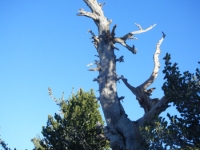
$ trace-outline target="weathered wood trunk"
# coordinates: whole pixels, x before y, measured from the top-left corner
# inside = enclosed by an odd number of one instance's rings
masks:
[[[98,76],[99,82],[100,102],[103,110],[107,125],[107,136],[110,140],[111,146],[114,149],[136,149],[138,141],[137,140],[138,134],[137,136],[138,130],[138,128],[134,128],[134,124],[128,119],[122,106],[120,102],[120,98],[118,97],[116,85],[117,78],[116,71],[116,57],[114,53],[114,50],[112,41],[108,38],[106,34],[103,34],[108,31],[104,31],[99,37],[102,37],[99,42],[98,50],[99,54],[100,62],[99,66],[100,64],[99,78]],[[100,31],[103,29],[99,29]]]
[[[111,148],[114,150],[141,150],[146,149],[142,145],[144,144],[142,139],[139,133],[139,126],[143,126],[145,121],[151,121],[155,114],[158,114],[163,111],[166,107],[161,106],[167,101],[163,98],[160,102],[155,105],[155,104],[146,92],[146,88],[152,83],[157,76],[158,69],[159,67],[159,63],[157,59],[160,52],[159,47],[162,41],[159,41],[154,58],[155,62],[154,70],[152,74],[149,79],[139,86],[135,88],[136,87],[131,86],[123,76],[118,77],[116,73],[116,62],[118,61],[123,62],[123,56],[117,59],[114,52],[116,48],[114,44],[117,43],[121,44],[134,54],[137,52],[134,46],[132,47],[126,44],[126,39],[134,39],[133,35],[145,32],[153,28],[155,25],[143,30],[140,25],[136,24],[140,30],[128,33],[122,37],[115,37],[115,32],[116,24],[111,31],[110,26],[111,22],[105,17],[102,10],[103,4],[99,4],[96,0],[84,0],[91,10],[91,12],[87,12],[80,8],[78,16],[85,16],[93,19],[98,28],[98,37],[92,31],[88,31],[92,34],[93,42],[98,53],[99,59],[96,63],[97,68],[91,68],[90,71],[99,71],[99,76],[93,80],[97,81],[99,85],[99,91],[100,95],[99,99],[101,104],[107,125],[105,129],[105,135],[110,141]],[[120,101],[124,97],[118,97],[116,83],[120,78],[125,84],[133,93],[137,98],[140,104],[145,110],[145,115],[141,118],[134,122],[129,119],[126,114],[122,106]],[[163,109],[156,109],[161,108]]]

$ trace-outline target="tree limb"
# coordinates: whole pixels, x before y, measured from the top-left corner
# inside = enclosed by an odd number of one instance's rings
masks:
[[[116,63],[117,61],[121,62],[119,63],[124,62],[124,56],[122,56],[117,59],[115,59]]]
[[[159,69],[160,68],[159,55],[161,51],[160,49],[160,45],[161,45],[166,35],[162,32],[163,36],[162,37],[157,44],[156,49],[156,50],[153,57],[154,61],[154,68],[152,73],[148,79],[138,87],[142,88],[141,89],[145,90],[154,82],[158,75]]]
[[[129,39],[138,39],[132,36],[136,35],[134,34],[138,34],[146,32],[150,30],[155,26],[157,25],[155,23],[154,25],[149,27],[146,29],[142,29],[141,25],[135,23],[136,25],[137,26],[138,26],[140,30],[135,31],[127,33],[127,34],[120,38],[124,41],[125,41]]]
[[[137,89],[129,84],[127,80],[127,79],[122,76],[121,77],[121,78],[124,83],[131,91],[135,96],[137,93]]]
[[[157,25],[155,24],[145,29],[142,29],[141,25],[140,25],[136,23],[134,24],[141,30],[130,32],[132,35],[136,34],[140,34],[146,32],[150,30]]]
[[[103,7],[106,3],[104,1],[103,3],[99,3],[99,5],[102,9]]]
[[[156,50],[154,54],[154,68],[152,73],[150,77],[144,83],[139,86],[135,87],[131,86],[125,78],[121,78],[124,83],[131,91],[136,97],[136,98],[143,109],[144,109],[146,115],[150,111],[151,111],[154,106],[158,101],[158,99],[152,99],[150,98],[151,94],[155,89],[156,88],[151,88],[147,90],[147,86],[148,87],[153,83],[156,78],[157,77],[160,65],[158,55],[159,57],[160,51],[160,46],[165,36],[164,32],[162,37],[157,44]]]
[[[151,96],[151,93],[157,88],[151,88],[147,90],[144,90],[145,93],[149,96]]]
[[[126,40],[131,39],[138,39],[132,36],[135,34],[138,34],[149,31],[149,30],[153,28],[156,24],[153,24],[155,25],[149,27],[146,29],[142,29],[142,27],[138,24],[135,25],[138,26],[140,30],[136,31],[130,32],[122,37],[117,37],[113,39],[114,44],[115,43],[118,43],[122,45],[132,52],[134,54],[136,54],[136,50],[134,44],[132,47],[126,44]],[[113,28],[112,34],[114,35],[114,31],[116,27],[115,25]]]
[[[92,68],[88,69],[88,71],[100,71],[102,69],[98,68]]]
[[[102,7],[102,6],[98,4],[96,0],[84,0],[84,1],[90,9],[92,12],[92,13],[97,15],[98,16],[102,15],[103,14]]]
[[[169,107],[168,102],[168,100],[164,95],[154,106],[151,110],[142,117],[141,118],[137,120],[137,124],[140,126],[143,126],[146,122],[149,123],[154,120],[154,118],[164,111]]]
[[[117,26],[116,23],[113,27],[112,32],[111,30],[111,35],[114,39],[115,34],[115,30]]]
[[[148,90],[144,90],[139,87],[136,87],[136,88],[132,86],[128,83],[127,79],[123,78],[125,77],[120,77],[124,83],[131,91],[136,97],[136,98],[138,101],[140,105],[144,110],[145,114],[149,112],[154,106],[158,101],[158,99],[157,98],[153,99],[150,98],[151,92],[156,88],[152,88]]]
[[[113,41],[114,43],[118,43],[124,46],[125,47],[134,54],[136,54],[137,50],[136,50],[134,45],[131,47],[125,43],[127,42],[122,38],[114,38]]]
[[[76,15],[79,16],[84,16],[94,19],[92,20],[97,20],[97,18],[95,14],[90,12],[85,11],[83,8],[81,10],[80,8],[78,12],[80,12]]]
[[[119,97],[119,100],[123,100],[125,97],[126,96],[123,96]]]
[[[94,78],[93,81],[94,83],[95,81],[99,82],[99,78],[97,77],[98,78]]]
[[[88,30],[89,34],[90,32],[92,36],[91,39],[93,39],[92,44],[93,42],[95,47],[98,51],[99,40],[98,36],[95,35],[92,31],[93,30]]]

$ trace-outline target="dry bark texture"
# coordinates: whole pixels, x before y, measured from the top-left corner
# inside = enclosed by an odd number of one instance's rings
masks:
[[[151,99],[150,96],[155,88],[148,88],[155,80],[158,74],[159,68],[160,66],[158,57],[160,53],[160,46],[165,36],[164,32],[162,37],[157,44],[155,53],[154,54],[154,68],[152,73],[148,79],[143,83],[136,87],[132,86],[125,77],[121,76],[117,76],[116,71],[116,62],[124,62],[123,56],[116,58],[114,51],[118,47],[115,47],[115,43],[119,43],[125,47],[134,54],[136,54],[136,50],[135,46],[130,46],[125,42],[129,39],[136,39],[133,35],[138,34],[151,30],[156,24],[147,28],[148,29],[144,29],[138,24],[135,25],[139,28],[139,30],[130,32],[121,37],[115,37],[115,33],[116,25],[113,26],[112,30],[110,30],[110,25],[112,21],[107,19],[104,15],[102,8],[105,3],[101,4],[94,0],[84,0],[88,7],[90,8],[91,12],[88,12],[83,9],[79,10],[78,16],[85,16],[91,18],[98,27],[98,35],[95,35],[90,29],[89,32],[91,33],[94,45],[98,53],[99,60],[95,62],[98,67],[89,69],[91,71],[99,71],[99,76],[93,80],[98,82],[99,86],[99,90],[100,96],[99,98],[103,111],[107,125],[105,131],[106,136],[110,141],[110,145],[113,150],[140,150],[144,149],[141,144],[142,140],[139,131],[139,126],[143,126],[145,122],[150,122],[154,120],[155,115],[158,115],[168,107],[167,100],[164,96],[160,99],[159,98]],[[127,87],[135,96],[145,113],[144,116],[136,121],[132,121],[128,118],[120,101],[124,98],[123,96],[119,97],[117,93],[116,82],[121,79]],[[89,64],[89,66],[93,64]]]

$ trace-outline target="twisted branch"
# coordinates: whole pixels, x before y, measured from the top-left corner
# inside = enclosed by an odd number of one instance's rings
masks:
[[[154,81],[158,75],[159,67],[160,67],[159,58],[158,59],[160,52],[160,46],[162,42],[166,35],[165,35],[162,31],[163,35],[161,39],[157,44],[156,50],[154,54],[154,67],[153,71],[151,75],[144,83],[137,87],[135,87],[131,86],[125,78],[121,78],[124,83],[131,91],[135,96],[142,108],[144,108],[145,114],[149,113],[159,101],[159,99],[152,99],[150,98],[151,94],[155,89],[156,88],[151,88],[147,90],[147,86],[148,88]]]
[[[149,27],[146,29],[142,29],[142,27],[138,24],[135,25],[138,26],[140,30],[136,31],[130,32],[122,37],[117,37],[113,39],[114,44],[115,43],[118,43],[124,46],[125,47],[134,54],[136,54],[137,50],[134,45],[132,47],[128,45],[127,45],[126,41],[129,39],[138,39],[134,37],[134,34],[138,34],[146,32],[153,28],[156,24],[153,24],[155,25]],[[114,25],[114,31],[116,27]]]
[[[148,79],[138,87],[142,88],[141,89],[145,90],[154,82],[158,75],[159,69],[160,68],[159,55],[161,51],[160,49],[160,45],[161,45],[166,35],[165,36],[164,32],[162,32],[163,36],[162,37],[157,44],[156,49],[156,50],[153,57],[154,61],[154,68],[152,73]]]

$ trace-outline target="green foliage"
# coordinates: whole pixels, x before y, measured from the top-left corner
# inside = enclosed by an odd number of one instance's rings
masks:
[[[98,109],[99,105],[92,90],[89,92],[84,92],[81,88],[75,96],[74,93],[70,99],[66,101],[62,100],[58,103],[60,107],[62,114],[57,114],[53,117],[49,115],[46,127],[43,127],[42,133],[44,137],[40,142],[39,146],[35,145],[39,142],[35,139],[34,143],[36,148],[41,150],[45,149],[62,150],[60,149],[78,150],[82,149],[93,150],[99,150],[108,148],[108,143],[103,133],[103,122],[100,113]],[[39,147],[41,145],[43,148]]]
[[[171,58],[169,53],[164,57],[165,63],[165,67],[163,71],[165,75],[164,79],[166,80],[162,88],[169,101],[173,103],[180,115],[180,116],[175,115],[174,117],[167,113],[169,120],[168,124],[164,119],[160,118],[154,123],[148,125],[142,129],[142,135],[148,135],[144,138],[149,142],[151,149],[181,149],[185,150],[194,149],[200,149],[200,90],[200,72],[197,68],[195,75],[187,71],[181,74],[178,67],[177,68],[177,63],[172,64],[170,61]]]
[[[167,128],[167,123],[164,118],[159,117],[159,118],[156,119],[155,122],[146,124],[145,125],[144,127],[140,127],[140,132],[142,136],[143,134],[144,139],[145,139],[147,144],[148,150],[162,150],[167,149],[167,146],[165,140],[170,138],[170,134],[168,129]]]
[[[10,150],[12,149],[8,147],[8,144],[5,144],[7,143],[0,138],[0,146],[5,150]],[[16,148],[13,149],[16,150]],[[1,135],[0,134],[0,136],[1,136]]]
[[[0,139],[0,144],[4,150],[11,150],[4,141]]]
[[[171,100],[176,107],[179,113],[180,113],[180,117],[176,116],[171,116],[169,113],[168,116],[170,120],[169,130],[172,132],[174,137],[175,137],[180,140],[175,141],[172,138],[173,145],[188,149],[188,147],[200,147],[200,108],[200,72],[198,68],[197,67],[196,72],[197,73],[193,74],[188,71],[184,72],[182,76],[178,68],[176,63],[172,65],[170,61],[170,56],[171,55],[167,54],[169,58],[165,58],[165,63],[166,65],[164,70],[166,82],[164,83],[163,88],[164,91],[166,96]]]
[[[4,143],[6,142],[0,139],[0,146],[5,150],[10,150],[12,149],[8,147],[8,144]],[[13,149],[16,150],[16,148]]]
[[[31,140],[33,143],[35,147],[35,149],[33,150],[45,150],[45,147],[44,147],[40,144],[41,140],[40,138],[35,138]]]

